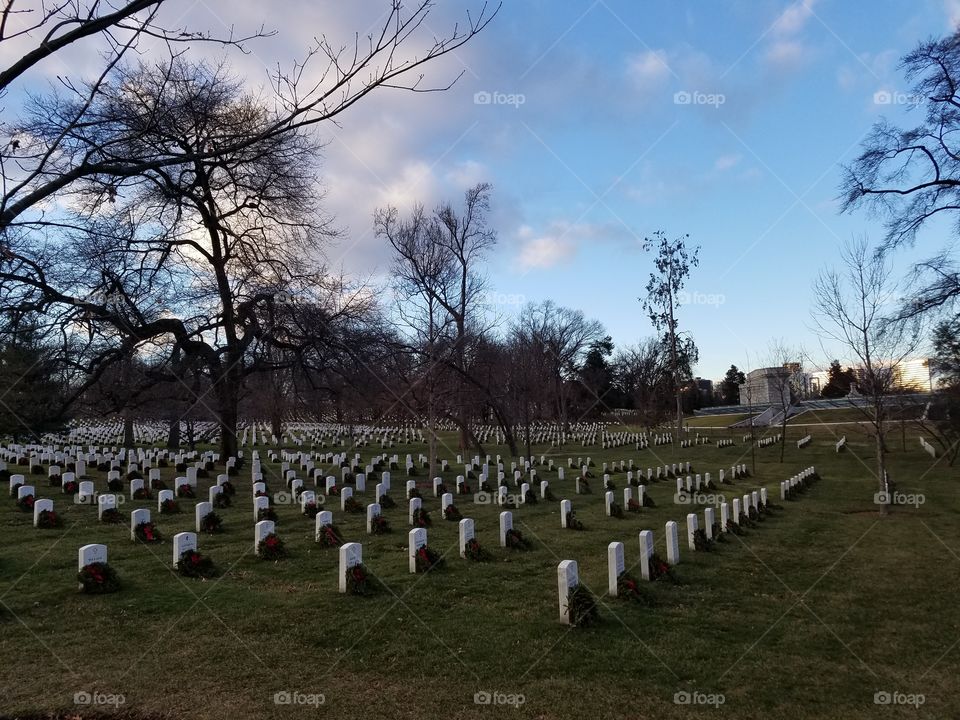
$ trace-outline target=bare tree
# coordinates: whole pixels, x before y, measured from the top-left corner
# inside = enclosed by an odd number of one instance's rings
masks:
[[[521,311],[515,325],[515,332],[521,335],[542,358],[547,368],[555,406],[555,417],[565,430],[568,426],[569,396],[571,383],[575,381],[584,357],[591,344],[605,337],[606,332],[601,322],[586,319],[582,311],[559,306],[548,300],[538,304],[528,303]]]
[[[899,299],[890,264],[884,257],[872,252],[865,237],[850,240],[841,250],[842,268],[823,270],[814,285],[814,323],[823,338],[837,343],[847,350],[858,365],[859,392],[869,400],[864,412],[874,436],[878,491],[884,493],[888,490],[888,478],[885,457],[887,451],[885,438],[889,399],[897,384],[898,366],[915,351],[920,342],[921,328],[915,319],[890,318],[888,314],[894,309]],[[881,513],[887,513],[887,505],[881,505]]]
[[[390,0],[382,23],[368,36],[340,46],[323,37],[288,71],[278,70],[271,78],[276,110],[253,136],[227,136],[209,144],[175,143],[153,147],[148,154],[130,154],[128,142],[97,143],[87,130],[100,121],[90,113],[121,83],[127,58],[137,55],[145,39],[160,39],[169,54],[167,65],[186,51],[185,42],[206,41],[242,48],[244,43],[266,34],[262,30],[242,38],[218,38],[206,32],[180,28],[165,29],[156,22],[161,7],[174,4],[172,0],[132,0],[106,12],[98,1],[85,10],[76,2],[59,3],[47,9],[23,11],[37,14],[13,31],[12,26],[18,11],[9,1],[0,15],[0,44],[25,37],[41,38],[34,47],[0,71],[0,91],[4,91],[16,80],[30,83],[31,71],[45,59],[81,41],[99,41],[91,50],[102,50],[104,61],[98,73],[80,85],[64,78],[65,91],[74,99],[70,114],[56,119],[63,132],[37,137],[23,131],[21,118],[2,118],[2,131],[11,141],[0,150],[0,174],[4,183],[0,208],[0,231],[25,214],[42,214],[45,203],[81,179],[98,177],[100,182],[117,184],[140,175],[244,150],[249,144],[332,120],[379,88],[396,88],[429,93],[449,88],[451,83],[427,86],[421,69],[438,58],[456,51],[482,31],[499,11],[483,4],[476,16],[468,13],[466,23],[439,37],[425,26],[434,2],[421,0],[409,8],[399,0]],[[422,53],[407,53],[407,48],[421,41],[430,36]],[[134,124],[128,130],[134,138],[142,129]]]
[[[770,376],[770,382],[775,395],[774,405],[778,410],[780,422],[780,463],[784,462],[787,437],[787,423],[791,409],[801,393],[802,387],[803,368],[802,361],[803,354],[801,350],[791,347],[782,338],[771,341],[769,348],[767,364],[771,369],[775,368],[778,370]]]
[[[663,231],[657,231],[652,238],[644,239],[644,250],[657,252],[654,262],[656,272],[651,273],[646,288],[647,296],[640,300],[655,329],[665,334],[668,340],[671,354],[671,367],[676,405],[675,443],[679,444],[683,425],[682,388],[689,377],[684,377],[681,372],[683,365],[681,361],[683,337],[679,330],[677,312],[680,306],[679,294],[682,290],[691,268],[698,267],[699,245],[688,250],[686,242],[690,236],[684,235],[670,241]]]
[[[956,231],[960,226],[960,158],[956,144],[957,133],[960,128],[960,93],[960,35],[960,30],[946,37],[926,40],[901,59],[901,66],[908,81],[913,83],[913,96],[926,112],[917,127],[901,128],[884,119],[876,123],[862,145],[862,152],[845,170],[839,193],[843,212],[849,212],[864,207],[885,218],[887,232],[880,250],[884,252],[914,243],[920,230],[937,217],[949,218]],[[900,315],[905,317],[937,310],[960,299],[960,278],[954,254],[949,248],[913,266],[915,290],[900,309]]]

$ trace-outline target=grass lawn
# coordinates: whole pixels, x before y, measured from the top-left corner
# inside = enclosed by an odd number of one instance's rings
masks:
[[[534,448],[566,468],[566,457],[593,458],[593,495],[573,496],[573,470],[562,483],[544,466],[537,469],[558,499],[514,509],[515,527],[534,543],[526,554],[497,547],[498,507],[457,496],[463,514],[476,520],[478,540],[494,555],[491,563],[471,564],[457,556],[457,524],[444,520],[423,471],[416,477],[434,521],[428,542],[447,556],[444,569],[417,576],[407,571],[405,474],[393,471],[391,495],[399,507],[385,511],[394,533],[367,537],[362,516],[333,512],[346,540],[363,542],[364,564],[383,582],[384,590],[370,599],[337,594],[337,551],[314,544],[313,523],[291,506],[277,506],[278,530],[292,556],[276,564],[255,558],[249,464],[240,472],[233,507],[220,511],[226,532],[199,538],[200,550],[214,559],[222,572],[209,581],[183,579],[171,572],[171,536],[193,528],[192,501],[182,501],[183,515],[159,516],[155,501],[125,502],[120,511],[148,506],[166,541],[149,547],[129,541],[129,525],[98,525],[95,507],[74,505],[36,475],[37,497],[52,497],[66,524],[62,530],[37,530],[9,497],[0,504],[0,662],[5,669],[0,714],[16,717],[93,717],[114,709],[74,705],[76,692],[123,695],[120,717],[255,719],[322,715],[335,718],[774,718],[951,718],[960,714],[960,617],[956,612],[957,579],[960,575],[960,471],[931,462],[914,439],[888,456],[900,492],[924,494],[925,503],[878,516],[868,437],[850,437],[848,451],[835,454],[832,431],[814,428],[814,443],[799,452],[791,439],[782,466],[777,445],[756,451],[756,475],[719,489],[731,499],[763,485],[783,508],[741,537],[730,536],[711,553],[694,553],[686,548],[685,517],[691,506],[673,504],[673,480],[647,485],[657,507],[619,519],[605,518],[600,465],[605,461],[633,460],[638,467],[691,460],[695,472],[712,472],[752,458],[736,431],[736,447],[650,448]],[[652,607],[606,597],[607,543],[625,542],[627,569],[638,577],[638,533],[654,530],[657,553],[665,558],[664,522],[680,524],[681,562],[675,569],[680,584],[646,584]],[[557,620],[557,563],[577,559],[583,581],[600,600],[601,623],[571,630]],[[88,596],[76,592],[77,547],[103,541],[124,585],[116,595]],[[779,503],[779,482],[813,464],[823,478],[797,501]],[[560,530],[559,499],[570,498],[585,531]],[[923,694],[923,705],[877,705],[874,695],[884,693]],[[324,704],[319,708],[274,703],[283,691]],[[523,699],[519,707],[494,708],[474,701],[484,691],[500,701]],[[697,700],[724,698],[721,706],[677,704],[677,693],[697,693]],[[279,466],[263,462],[271,492],[281,489]],[[620,503],[625,473],[612,474]],[[91,472],[99,491],[106,491],[105,473]],[[388,452],[416,454],[424,448],[404,445]],[[369,478],[363,502],[371,502],[375,482]],[[359,448],[365,461],[381,449]],[[200,499],[213,480],[200,480]],[[172,488],[172,468],[163,477]]]

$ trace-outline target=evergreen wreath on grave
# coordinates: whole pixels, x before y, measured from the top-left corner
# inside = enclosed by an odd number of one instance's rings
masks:
[[[727,532],[737,536],[741,536],[745,534],[743,528],[738,524],[731,518],[727,524]]]
[[[642,506],[639,501],[632,497],[628,500],[627,511],[635,513],[640,513],[642,509]]]
[[[595,623],[600,619],[596,600],[590,591],[583,585],[579,583],[569,588],[567,600],[569,624],[575,627],[585,627]]]
[[[748,515],[751,521],[755,523],[762,520],[759,513],[756,507],[751,506],[748,511]]]
[[[491,493],[493,492],[492,487],[489,481],[483,480],[480,485],[480,489],[482,492]]]
[[[132,470],[127,473],[126,478],[127,482],[128,482],[134,479],[143,479],[143,475],[137,470]]]
[[[155,479],[150,482],[151,489],[156,490],[161,490],[168,489],[166,482],[161,479]]]
[[[236,494],[236,490],[234,484],[228,480],[220,484],[222,494],[231,497]]]
[[[762,516],[768,514],[768,506],[762,500],[758,500],[757,507],[758,514]]]
[[[332,496],[340,496],[340,488],[335,482],[327,491],[327,495]]]
[[[666,580],[676,584],[677,580],[670,565],[661,558],[655,553],[650,555],[648,562],[650,581]]]
[[[384,516],[380,514],[372,516],[371,521],[371,534],[376,535],[382,535],[391,532],[391,529],[388,522]]]
[[[432,521],[428,512],[421,507],[415,510],[413,516],[413,527],[428,528],[432,525]]]
[[[444,518],[449,521],[460,521],[463,517],[460,511],[454,504],[450,504],[444,508]]]
[[[56,487],[61,486],[62,482],[62,476],[59,474],[53,474],[48,477],[48,485],[51,487]]]
[[[749,516],[741,510],[740,517],[740,523],[741,528],[745,527],[750,528],[756,528],[756,523],[751,520]]]
[[[177,487],[176,495],[181,498],[194,499],[196,496],[192,486],[189,484],[184,484]]]
[[[384,494],[380,496],[379,502],[382,509],[391,509],[396,507],[396,502],[391,498],[389,494]]]
[[[544,494],[544,500],[548,502],[554,502],[556,499],[552,492],[548,486]]]
[[[115,508],[106,508],[101,514],[100,521],[106,524],[118,524],[123,522],[123,517],[119,510]]]
[[[423,573],[433,569],[438,569],[443,566],[444,562],[440,554],[428,545],[423,545],[415,552],[415,564],[416,572]]]
[[[409,489],[408,494],[408,500],[416,498],[421,499],[423,498],[419,490],[415,487]]]
[[[215,464],[211,462],[207,462],[203,467],[197,469],[197,479],[206,479],[210,477],[210,472],[215,468]]]
[[[725,476],[721,482],[722,482],[722,484],[732,485],[733,484],[732,480],[729,476]]]
[[[570,510],[566,515],[566,523],[567,529],[581,531],[585,529],[585,528],[582,522],[576,518],[575,511]]]
[[[264,560],[279,560],[287,557],[288,553],[281,539],[274,533],[270,533],[259,542],[257,549],[257,553],[260,558]]]
[[[10,496],[16,498],[18,489],[22,487],[23,483],[15,483],[10,489]]]
[[[363,564],[357,564],[347,569],[345,573],[346,579],[346,588],[348,594],[363,596],[370,596],[376,593],[379,589],[379,584],[372,576]]]
[[[608,479],[604,481],[604,486],[605,490],[612,491],[616,489],[616,487],[612,480]]]
[[[30,494],[19,497],[16,503],[20,510],[26,513],[32,513],[35,502],[35,498],[33,494]]]
[[[123,484],[122,480],[118,479],[110,479],[107,484],[109,491],[114,492],[121,492],[123,489]]]
[[[303,505],[303,515],[313,520],[319,512],[319,505],[315,502],[308,502]]]
[[[322,548],[338,548],[344,543],[342,536],[337,528],[332,524],[326,524],[321,527],[317,537],[317,541]]]
[[[143,522],[136,525],[134,529],[135,538],[139,541],[148,544],[157,543],[162,541],[162,537],[153,522]]]
[[[78,573],[78,580],[82,587],[82,592],[90,594],[102,594],[116,592],[120,588],[119,580],[115,571],[108,563],[95,562],[85,565]]]
[[[610,517],[614,518],[623,519],[624,517],[624,513],[622,508],[619,504],[614,501],[610,505]]]
[[[714,522],[712,526],[712,533],[714,541],[719,542],[728,542],[728,540],[724,537],[724,533],[719,522]]]
[[[179,557],[176,569],[179,575],[186,577],[197,578],[208,578],[213,576],[216,571],[214,564],[211,558],[202,554],[195,550],[185,550]]]
[[[43,466],[39,464],[36,464],[31,466],[30,470],[31,474],[35,474],[39,475],[45,472]]]
[[[277,515],[275,511],[271,506],[266,508],[259,508],[257,516],[258,522],[261,521],[268,520],[274,522],[275,524],[279,522]]]
[[[505,536],[505,544],[507,548],[524,551],[531,549],[532,545],[531,541],[524,537],[521,532],[512,528],[506,531]]]
[[[259,489],[254,493],[254,497],[269,497],[268,490],[269,489],[265,487],[263,490],[259,490]]]
[[[707,552],[714,550],[714,543],[712,539],[707,537],[706,533],[704,528],[699,528],[693,533],[694,547],[695,551]]]
[[[343,508],[345,512],[352,514],[361,514],[365,513],[365,507],[352,496],[350,496],[345,502]]]
[[[475,562],[486,562],[492,560],[492,554],[482,547],[476,538],[472,538],[466,542],[464,548],[465,558]]]
[[[239,467],[235,466],[230,466],[226,468],[226,474],[231,477],[236,477],[239,473]]]
[[[579,494],[591,494],[592,492],[589,483],[585,477],[579,479]]]
[[[10,479],[11,473],[5,468],[0,471],[0,482],[6,483],[9,482],[9,477]]]
[[[163,499],[159,509],[160,514],[178,514],[180,511],[179,506],[176,500],[172,498]]]
[[[532,505],[538,502],[536,495],[532,489],[528,489],[524,495],[524,504]]]
[[[52,529],[59,528],[63,526],[62,518],[55,513],[57,512],[50,510],[42,510],[39,514],[37,524],[38,529]]]
[[[152,499],[152,495],[150,491],[145,487],[141,487],[134,491],[133,498],[135,500],[148,500]]]
[[[215,495],[212,504],[213,508],[218,509],[225,509],[230,507],[232,503],[229,497],[221,491],[221,492]]]
[[[457,490],[459,494],[470,494],[471,492],[470,486],[466,482],[458,483]]]
[[[165,468],[169,467],[169,464],[167,460],[168,459],[162,458],[158,460],[157,465],[160,468]]]
[[[641,583],[635,578],[625,571],[617,577],[617,597],[626,600],[638,602],[647,605],[653,605],[652,598],[645,592],[641,588]]]
[[[186,463],[176,463],[175,468],[176,472],[185,472],[187,467]]]
[[[200,531],[205,533],[212,534],[223,532],[221,517],[214,512],[209,512],[201,519],[200,526]]]

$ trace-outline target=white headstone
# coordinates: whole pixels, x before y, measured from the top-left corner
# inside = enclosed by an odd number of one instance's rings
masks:
[[[560,622],[564,624],[570,624],[569,610],[568,603],[569,592],[571,588],[579,584],[578,566],[576,561],[572,560],[564,560],[558,564],[558,590]]]
[[[571,501],[565,499],[561,501],[560,506],[560,510],[561,528],[568,528],[567,518],[569,514],[572,510],[572,505]]]
[[[416,573],[416,553],[419,548],[427,544],[427,532],[425,528],[416,528],[408,532],[408,548],[409,572],[412,574]]]
[[[197,534],[190,532],[182,532],[174,535],[172,539],[173,547],[173,568],[177,567],[181,555],[187,551],[195,551],[197,548]]]
[[[141,508],[141,509],[132,510],[130,518],[130,530],[131,540],[136,540],[135,529],[138,525],[150,522],[150,510]]]
[[[509,511],[502,511],[499,516],[499,531],[500,547],[506,547],[506,536],[508,531],[513,529],[513,524],[512,513]]]
[[[695,550],[695,533],[699,528],[697,515],[693,513],[689,513],[686,517],[688,544],[690,551]]]
[[[333,522],[333,515],[331,511],[320,511],[315,518],[315,540],[319,539],[322,528],[327,525],[331,525]]]
[[[707,539],[714,539],[713,528],[715,521],[715,510],[712,508],[704,508],[704,528]]]
[[[341,511],[346,509],[347,502],[353,495],[353,489],[348,486],[341,489]]]
[[[416,510],[421,509],[422,505],[422,502],[420,498],[411,498],[409,501],[409,508],[408,512],[409,518],[409,524],[413,526],[414,520],[414,515]]]
[[[273,521],[265,520],[256,523],[255,528],[254,550],[256,552],[262,540],[275,531],[275,525]]]
[[[624,548],[623,542],[612,542],[608,544],[608,594],[613,597],[618,597],[618,578],[625,571]]]
[[[353,567],[362,563],[362,544],[354,542],[349,542],[340,546],[339,551],[339,593],[347,593],[347,584],[346,575],[348,570]]]
[[[644,530],[639,534],[641,575],[643,579],[649,581],[651,577],[649,560],[654,551],[654,543],[653,532],[649,530]]]
[[[469,518],[464,518],[459,521],[459,544],[460,554],[462,558],[466,558],[466,544],[475,537],[474,530],[474,521]]]
[[[117,505],[117,499],[115,495],[111,494],[106,494],[98,496],[98,519],[102,519],[103,513],[107,510],[112,509],[116,509]]]
[[[667,562],[671,565],[678,564],[680,555],[679,552],[678,527],[676,521],[668,521],[665,526],[667,547]]]
[[[213,510],[212,503],[208,502],[198,502],[195,507],[195,529],[197,533],[201,532],[202,520]]]
[[[54,508],[53,501],[50,499],[36,499],[34,503],[33,512],[33,523],[34,527],[37,527],[40,519],[40,514],[45,511],[49,512],[53,512]]]

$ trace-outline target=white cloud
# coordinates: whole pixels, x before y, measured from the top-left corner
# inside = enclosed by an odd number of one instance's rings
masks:
[[[521,247],[518,260],[521,270],[526,271],[534,269],[549,269],[570,260],[576,253],[576,246],[573,240],[561,235],[545,235],[527,240]],[[529,228],[522,228],[520,234],[529,234]]]
[[[944,0],[943,4],[947,17],[949,30],[954,31],[960,26],[960,0]]]
[[[667,53],[663,50],[648,50],[632,56],[628,60],[627,73],[639,85],[645,88],[658,84],[669,77],[672,73],[667,57]]]
[[[741,161],[742,157],[740,154],[726,154],[717,158],[714,164],[714,169],[720,172],[733,168]]]
[[[772,29],[773,34],[781,37],[795,35],[802,31],[813,14],[813,7],[816,3],[816,0],[799,0],[786,8],[777,19],[774,23]]]

